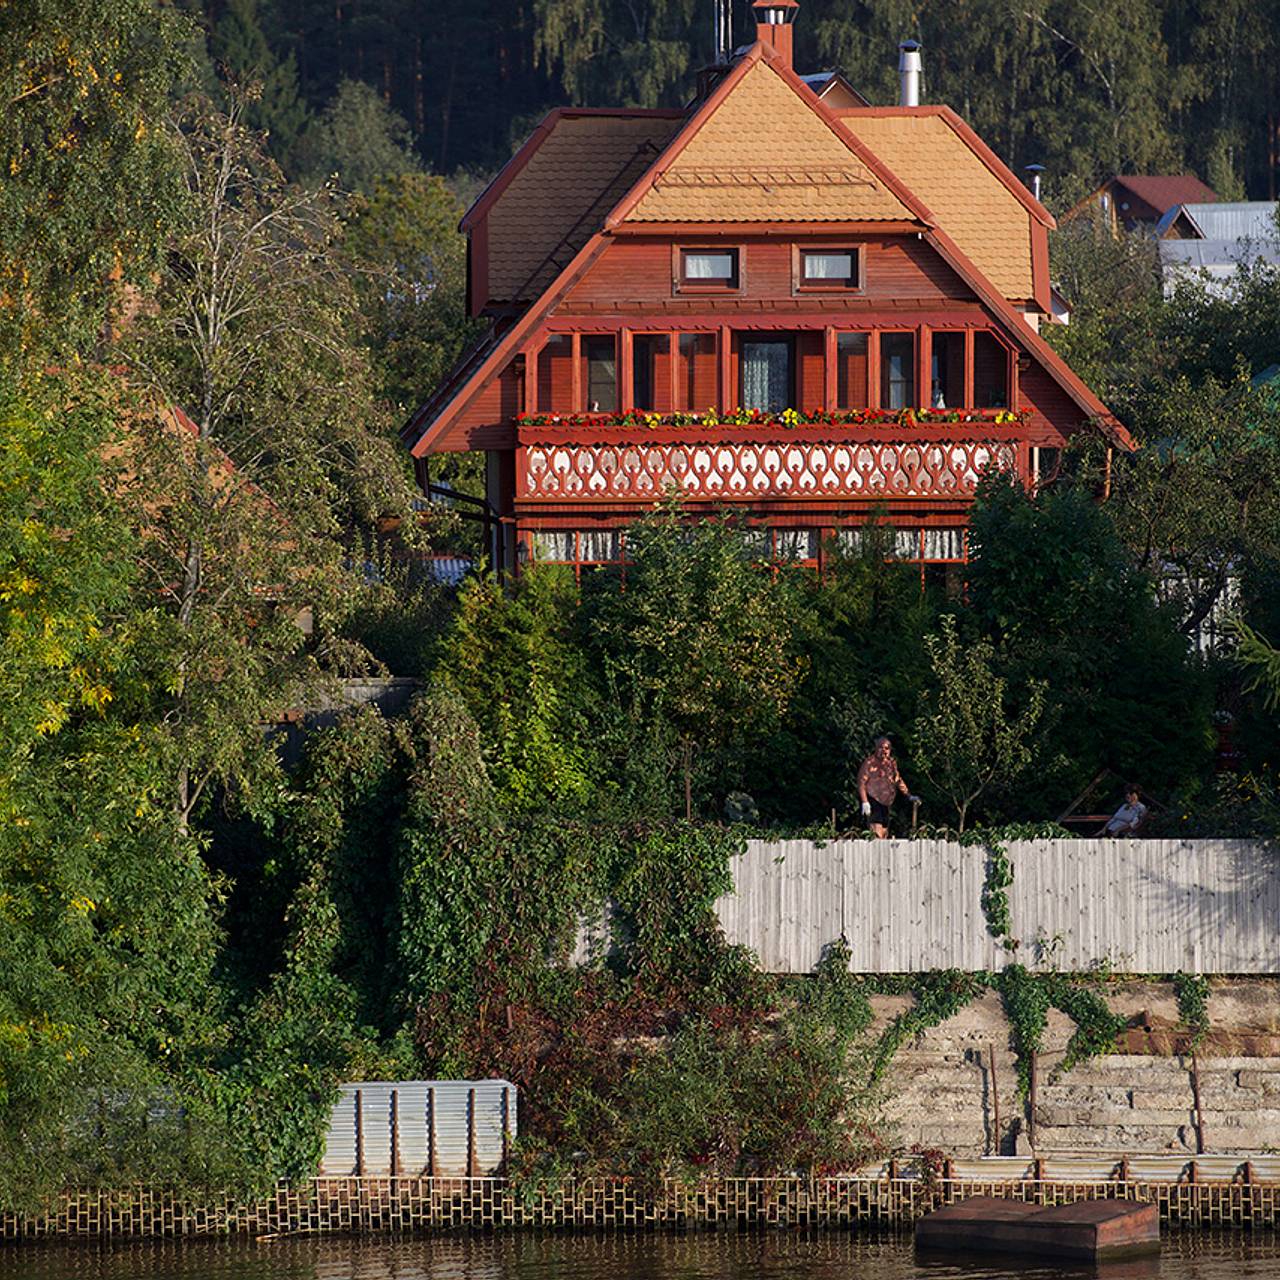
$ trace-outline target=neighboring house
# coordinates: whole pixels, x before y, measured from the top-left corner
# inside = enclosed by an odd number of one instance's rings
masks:
[[[1117,175],[1109,178],[1063,215],[1063,222],[1100,210],[1115,232],[1121,229],[1155,228],[1170,210],[1177,206],[1189,204],[1206,204],[1217,200],[1216,193],[1192,174],[1177,175]]]
[[[967,517],[979,479],[989,467],[1005,468],[1032,484],[1074,432],[1095,428],[1121,449],[1132,442],[1107,409],[1037,333],[1052,313],[1047,236],[1054,219],[964,122],[945,106],[830,106],[791,67],[791,8],[757,0],[757,41],[704,81],[704,93],[684,110],[564,109],[552,112],[467,213],[470,309],[493,327],[403,430],[424,481],[430,454],[447,451],[485,451],[489,505],[499,523],[493,554],[500,570],[529,561],[616,565],[625,559],[624,529],[673,489],[695,514],[732,507],[760,529],[769,559],[819,564],[830,535],[852,542],[873,514],[893,524],[900,554],[943,577],[964,560]]]
[[[1280,229],[1277,219],[1278,202],[1266,201],[1242,202],[1188,203],[1174,206],[1167,210],[1153,230],[1160,239],[1191,239],[1225,241],[1247,240],[1256,241],[1275,240]]]
[[[1181,279],[1202,278],[1213,292],[1229,296],[1241,264],[1261,261],[1280,265],[1280,231],[1276,202],[1227,202],[1210,204],[1192,203],[1171,207],[1156,226],[1165,295],[1171,297]]]

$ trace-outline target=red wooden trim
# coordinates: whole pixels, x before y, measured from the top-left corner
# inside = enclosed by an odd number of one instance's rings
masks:
[[[530,343],[525,349],[525,371],[524,376],[525,388],[524,395],[526,412],[536,412],[538,408],[538,389],[537,368],[541,350],[545,343],[539,338]]]
[[[831,406],[837,403],[838,380],[837,375],[837,334],[834,326],[828,326],[824,333],[824,403]]]
[[[867,357],[867,400],[869,408],[881,408],[880,379],[881,369],[879,331],[868,332]]]
[[[1052,314],[1050,267],[1047,229],[1033,223],[1030,228],[1032,252],[1032,281],[1035,305],[1048,316]]]
[[[834,322],[838,328],[857,331],[879,328],[907,329],[923,323],[942,328],[958,329],[968,325],[991,328],[991,317],[982,307],[963,302],[952,309],[919,310],[910,306],[893,309],[881,301],[847,306],[838,305],[844,299],[824,297],[822,311],[789,310],[785,301],[776,309],[763,311],[757,301],[745,300],[737,307],[737,299],[726,298],[718,311],[687,309],[668,304],[649,312],[635,310],[603,312],[593,317],[557,314],[553,323],[545,326],[549,332],[611,332],[624,323],[636,332],[668,332],[674,325],[682,332],[709,332],[729,323],[732,328],[770,331],[823,330]],[[694,305],[707,305],[706,297],[697,299]]]
[[[718,368],[719,404],[724,405],[736,405],[740,399],[736,387],[732,387],[731,344],[731,329],[723,324],[718,331],[717,343]]]
[[[667,363],[668,385],[668,405],[671,412],[675,412],[677,405],[677,399],[679,364],[679,333],[675,331],[668,331],[668,359]]]
[[[624,326],[619,332],[618,339],[617,364],[619,384],[616,393],[616,401],[620,412],[627,412],[634,408],[633,397],[634,389],[632,331]]]
[[[446,431],[456,414],[496,377],[527,336],[543,321],[552,308],[603,251],[607,240],[601,235],[596,235],[584,245],[540,299],[515,321],[506,334],[489,353],[429,426],[423,430],[409,452],[415,457],[424,456]],[[402,434],[406,436],[419,425],[415,414]]]
[[[581,412],[585,408],[581,364],[581,334],[576,331],[570,335],[571,365],[571,399],[575,412]]]
[[[966,327],[963,334],[964,350],[963,364],[964,370],[963,400],[965,407],[974,406],[974,351],[975,343],[973,327]],[[1017,402],[1010,401],[1011,405]]]
[[[586,427],[521,426],[516,433],[521,448],[529,444],[550,445],[671,445],[733,443],[786,444],[790,443],[823,444],[966,442],[979,441],[1006,442],[1028,438],[1021,424],[961,423],[918,423],[912,427],[894,423],[856,425],[805,424],[790,429],[778,424],[755,426],[736,426]]]
[[[922,408],[931,408],[932,393],[931,377],[932,331],[929,326],[921,324],[916,333],[917,365],[917,385],[915,407]]]
[[[482,218],[475,226],[468,240],[467,248],[468,260],[468,287],[467,304],[468,314],[474,317],[479,315],[489,300],[489,239],[487,218]]]
[[[1071,397],[1088,417],[1097,419],[1102,430],[1113,443],[1127,451],[1133,451],[1137,446],[1128,432],[1101,401],[1047,343],[1007,302],[945,232],[934,228],[922,233],[925,240],[930,243],[988,307],[1015,345],[1027,351]]]

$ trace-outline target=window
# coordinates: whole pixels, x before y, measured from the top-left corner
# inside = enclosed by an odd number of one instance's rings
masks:
[[[880,356],[881,370],[880,403],[882,408],[897,410],[914,406],[916,402],[916,356],[915,335],[907,333],[882,333],[880,337]]]
[[[778,413],[792,405],[795,399],[792,363],[792,344],[788,339],[743,339],[741,346],[741,389],[740,402],[743,408],[768,413]]]
[[[739,285],[739,252],[737,248],[717,248],[713,249],[680,249],[679,254],[679,284],[681,289],[706,290],[718,290],[737,289]]]
[[[632,403],[636,409],[648,411],[669,411],[669,338],[667,334],[635,334],[632,341],[633,382]]]
[[[583,336],[581,340],[581,357],[583,366],[582,389],[585,402],[582,407],[589,412],[609,413],[617,411],[617,384],[616,337],[612,334]]]
[[[718,404],[718,389],[717,346],[715,335],[709,333],[681,334],[678,343],[677,397],[680,403],[677,407],[687,411],[700,412]]]
[[[572,340],[569,334],[557,334],[549,337],[539,352],[537,360],[537,410],[542,413],[557,412],[571,412],[574,407],[572,403]]]
[[[965,406],[964,372],[965,350],[965,335],[959,332],[934,332],[931,337],[930,386],[928,407],[935,409],[959,408]]]
[[[864,408],[868,406],[868,335],[864,333],[843,333],[837,335],[837,408],[842,409]]]
[[[798,250],[795,286],[798,291],[814,290],[822,291],[859,289],[861,282],[861,254],[855,247],[825,247]]]
[[[974,390],[975,406],[981,408],[1009,408],[1009,353],[1007,348],[988,331],[979,331],[974,334]]]
[[[624,537],[618,530],[594,529],[590,530],[535,530],[527,533],[528,551],[531,562],[536,565],[559,564],[573,566],[576,580],[581,581],[583,569],[597,571],[608,565],[617,571],[625,561]]]

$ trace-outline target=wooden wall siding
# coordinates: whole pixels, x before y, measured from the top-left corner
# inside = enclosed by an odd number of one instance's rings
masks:
[[[717,901],[717,910],[728,940],[754,949],[768,972],[811,972],[825,945],[843,935],[849,942],[855,972],[894,973],[950,968],[976,972],[1034,960],[1036,938],[1062,938],[1053,963],[1066,970],[1083,970],[1105,961],[1121,972],[1165,974],[1180,970],[1221,974],[1280,973],[1280,861],[1257,843],[1246,841],[1071,840],[1011,843],[1008,848],[1015,875],[1009,894],[1014,933],[1024,944],[1013,958],[988,934],[980,903],[986,865],[985,850],[941,841],[838,841],[823,845],[799,841],[751,842],[733,867],[735,892]]]
[[[611,244],[559,306],[560,314],[572,314],[576,305],[593,306],[604,303],[623,312],[630,306],[673,302],[672,241],[667,238],[624,238]],[[911,236],[877,238],[867,242],[864,287],[853,297],[869,301],[923,300],[931,303],[943,299],[973,301],[973,292],[929,246]],[[777,301],[793,299],[792,239],[782,236],[772,240],[724,236],[715,242],[739,246],[741,287],[725,294],[674,295],[705,310],[724,300]],[[843,295],[812,294],[805,297],[816,310],[833,302],[843,307]]]
[[[1033,410],[1033,424],[1054,431],[1064,440],[1073,428],[1085,420],[1084,413],[1071,397],[1041,368],[1034,366],[1028,370],[1020,367],[1018,375],[1019,406]],[[1043,443],[1052,443],[1048,438]]]

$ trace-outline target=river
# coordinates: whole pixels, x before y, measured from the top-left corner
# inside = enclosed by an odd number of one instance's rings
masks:
[[[366,1280],[834,1280],[1088,1280],[1280,1280],[1280,1234],[1177,1232],[1166,1235],[1160,1256],[1100,1267],[1058,1267],[998,1258],[954,1258],[917,1255],[908,1235],[831,1232],[768,1232],[608,1235],[520,1234],[394,1238],[333,1238],[100,1244],[0,1244],[0,1280]]]

